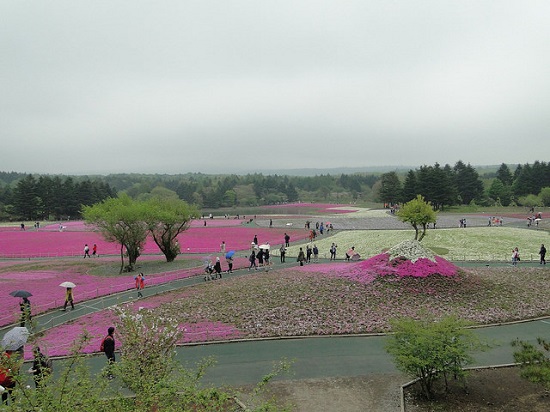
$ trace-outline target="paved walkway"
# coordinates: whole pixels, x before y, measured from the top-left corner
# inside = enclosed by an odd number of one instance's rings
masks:
[[[205,382],[215,384],[227,384],[236,385],[257,383],[263,376],[271,371],[273,364],[284,358],[293,361],[292,374],[280,379],[303,379],[333,377],[354,377],[397,372],[384,347],[387,337],[383,336],[339,336],[331,337],[287,338],[237,342],[188,345],[177,348],[178,359],[185,363],[193,364],[208,356],[214,356],[218,363],[206,373]],[[540,319],[533,321],[474,329],[476,333],[491,342],[492,346],[489,350],[475,355],[475,365],[480,366],[513,363],[511,342],[517,338],[535,343],[537,337],[547,337],[550,333],[550,319]],[[131,290],[77,304],[74,311],[61,312],[55,311],[35,316],[38,331],[60,325],[68,321],[103,309],[113,305],[135,300],[135,290]],[[145,291],[148,296],[204,282],[202,275],[148,287]],[[90,357],[90,366],[98,372],[105,364],[105,357],[101,355]],[[250,273],[246,269],[236,271],[232,274],[224,274],[224,277],[240,276]],[[284,266],[294,266],[296,262],[288,262]],[[10,328],[0,329],[0,335]],[[490,265],[498,265],[492,261]]]

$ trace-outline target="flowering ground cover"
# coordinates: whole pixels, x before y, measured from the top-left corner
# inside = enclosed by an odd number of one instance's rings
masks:
[[[352,205],[325,203],[327,204],[319,203],[313,203],[295,202],[297,203],[292,203],[277,205],[270,205],[262,206],[261,208],[269,211],[270,215],[273,211],[274,213],[293,214],[297,213],[312,214],[332,214],[349,213],[357,211],[359,208]]]
[[[431,314],[437,318],[452,314],[478,324],[485,324],[537,317],[550,314],[550,278],[546,269],[536,268],[480,268],[458,272],[454,276],[402,277],[392,274],[359,279],[352,274],[361,272],[364,262],[339,263],[332,264],[313,264],[290,269],[273,270],[196,286],[139,301],[139,306],[155,311],[160,316],[175,316],[181,320],[181,327],[186,329],[185,340],[189,342],[200,342],[206,340],[292,336],[389,332],[391,319],[402,316],[418,318]],[[55,336],[66,334],[76,335],[91,321],[85,320],[83,324],[75,323],[61,326],[50,331],[43,338],[53,353],[59,353]],[[103,330],[114,322],[111,312],[106,310],[93,316],[93,325],[101,324]],[[92,344],[89,350],[96,351],[97,344]],[[59,332],[68,327],[68,332]]]
[[[74,290],[75,304],[90,299],[134,288],[133,274],[119,274],[117,269],[105,276],[90,274],[105,265],[112,267],[119,265],[115,258],[99,258],[97,259],[64,259],[24,261],[0,268],[0,285],[3,292],[0,296],[0,326],[12,323],[17,320],[20,312],[19,305],[20,300],[9,295],[10,291],[21,289],[31,292],[32,313],[37,314],[63,306],[65,289],[58,286],[65,281],[70,281],[78,285]],[[202,261],[190,259],[189,263],[180,262],[176,269],[165,262],[159,262],[161,268],[166,266],[166,270],[156,273],[148,273],[145,269],[147,285],[153,285],[187,277],[202,273]],[[243,258],[236,261],[236,265],[245,266],[247,260]]]
[[[219,250],[221,242],[225,241],[227,251],[232,250],[248,250],[256,234],[260,245],[267,242],[273,245],[280,245],[284,240],[284,233],[288,233],[291,237],[291,242],[306,240],[308,233],[302,229],[297,229],[278,227],[271,228],[259,227],[254,224],[237,227],[193,227],[181,234],[178,239],[182,253],[215,253]]]
[[[120,255],[120,244],[106,242],[100,233],[92,231],[81,222],[75,222],[74,227],[78,227],[83,230],[66,231],[36,230],[12,230],[0,232],[0,258],[9,258],[49,257],[72,256],[83,256],[84,243],[90,246],[97,243],[99,255]],[[214,253],[218,251],[222,240],[226,242],[228,249],[242,250],[247,249],[256,234],[260,242],[273,244],[282,243],[286,231],[293,240],[304,240],[308,233],[300,229],[284,228],[262,228],[253,224],[247,225],[230,225],[224,223],[233,221],[224,219],[207,220],[207,226],[199,225],[193,225],[186,231],[179,235],[178,239],[182,253]],[[159,249],[152,239],[149,237],[143,248],[143,254],[160,254]]]
[[[437,249],[437,254],[450,260],[507,261],[511,260],[511,248],[518,246],[522,261],[538,260],[538,252],[541,244],[548,244],[548,232],[540,230],[530,230],[507,227],[473,227],[465,229],[458,228],[429,230],[422,243],[425,247]],[[319,247],[321,257],[328,257],[331,243],[335,242],[338,246],[337,258],[343,258],[345,251],[354,245],[356,250],[364,259],[379,254],[405,240],[414,238],[414,230],[348,230],[335,232],[332,236],[320,236],[316,238],[314,243]],[[291,245],[287,253],[292,256],[297,256],[299,246]]]

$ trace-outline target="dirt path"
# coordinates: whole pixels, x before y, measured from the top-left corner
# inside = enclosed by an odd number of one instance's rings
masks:
[[[402,374],[378,374],[361,377],[348,378],[344,377],[319,379],[291,380],[273,382],[269,384],[269,389],[264,398],[268,399],[273,396],[277,400],[279,405],[290,405],[293,412],[309,412],[314,411],[333,412],[395,412],[400,411],[400,385],[407,380]]]

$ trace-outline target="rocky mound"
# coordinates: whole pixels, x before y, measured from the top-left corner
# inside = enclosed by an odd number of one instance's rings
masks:
[[[443,276],[452,276],[456,275],[459,269],[453,264],[445,259],[435,255],[430,251],[425,248],[417,240],[409,240],[400,243],[384,253],[375,256],[360,263],[361,269],[370,274],[383,275],[396,275],[402,277],[406,276],[419,277],[425,277],[437,274]]]

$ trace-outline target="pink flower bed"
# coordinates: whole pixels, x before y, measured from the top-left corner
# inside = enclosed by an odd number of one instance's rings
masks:
[[[326,203],[328,204],[318,203],[288,203],[290,204],[272,205],[262,206],[262,208],[269,209],[282,210],[287,212],[292,212],[293,209],[301,210],[305,209],[309,212],[321,213],[330,214],[349,213],[357,211],[358,209],[346,204],[334,204]]]
[[[107,333],[107,328],[116,324],[117,319],[113,311],[107,309],[83,317],[63,325],[49,329],[36,342],[48,356],[65,356],[69,354],[73,343],[86,331],[91,339],[84,347],[81,353],[93,353],[98,352],[101,341]],[[235,339],[242,337],[243,333],[234,326],[215,321],[204,321],[191,323],[181,322],[180,327],[183,332],[183,336],[179,343],[205,342],[209,341]],[[173,300],[173,295],[163,295],[134,304],[136,310],[150,309]],[[25,346],[25,359],[32,360],[32,342]],[[116,349],[120,348],[120,340],[116,340]]]
[[[396,275],[400,277],[406,277],[406,276],[423,278],[432,275],[438,274],[442,276],[453,276],[457,274],[458,268],[453,264],[445,259],[438,256],[435,257],[435,262],[426,258],[420,258],[414,263],[410,260],[402,258],[395,258],[390,260],[390,255],[387,253],[382,253],[359,263],[359,270],[368,273],[383,275]]]
[[[300,229],[268,228],[262,228],[255,226],[225,227],[192,227],[180,235],[178,239],[182,253],[213,253],[218,252],[222,241],[226,242],[226,251],[233,250],[248,250],[256,234],[259,244],[268,242],[273,246],[282,244],[284,241],[284,233],[290,234],[291,242],[306,239],[308,235],[307,231]]]
[[[0,326],[16,322],[20,315],[19,299],[9,295],[9,291],[21,289],[26,290],[32,293],[31,302],[33,315],[63,306],[66,290],[58,285],[65,281],[71,281],[77,285],[74,290],[75,306],[86,300],[135,288],[133,274],[125,274],[114,277],[104,277],[78,273],[74,271],[45,270],[19,271],[15,270],[10,272],[0,273],[0,283],[5,293],[0,294],[0,306],[2,310],[0,317]],[[146,279],[146,285],[154,285],[188,277],[202,273],[202,267],[198,268],[185,269],[152,275],[148,275]],[[239,262],[243,267],[246,263],[244,257]]]
[[[99,255],[120,255],[120,244],[106,242],[99,232],[87,231],[14,231],[0,231],[0,257],[9,258],[76,256],[83,255],[84,244],[92,245],[97,243]],[[207,226],[192,226],[178,237],[182,253],[214,253],[218,251],[222,240],[226,242],[226,250],[247,250],[256,234],[260,243],[268,242],[273,245],[283,243],[285,231],[291,236],[291,241],[306,239],[308,233],[301,229],[267,228],[260,228],[256,226],[237,226],[221,224],[223,222],[231,222],[231,220],[214,220],[216,224],[208,225],[212,222],[207,219]],[[150,237],[144,245],[143,254],[161,254],[160,249]]]
[[[246,222],[242,219],[234,219],[216,218],[212,219],[206,218],[208,219],[196,219],[191,222],[190,226],[191,228],[198,227],[204,227],[204,222],[206,221],[208,227],[220,227],[235,226],[239,226]]]

